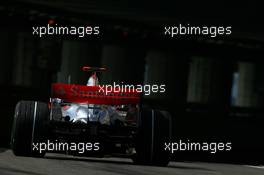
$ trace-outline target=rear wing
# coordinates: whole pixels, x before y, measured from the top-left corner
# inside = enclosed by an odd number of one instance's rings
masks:
[[[106,88],[108,87],[100,86],[93,86],[77,85],[73,84],[54,83],[52,86],[51,94],[51,98],[58,98],[63,100],[67,102],[78,103],[98,104],[113,105],[134,104],[139,104],[141,94],[138,92],[127,89],[122,89],[122,91],[119,89],[114,89],[110,91]]]

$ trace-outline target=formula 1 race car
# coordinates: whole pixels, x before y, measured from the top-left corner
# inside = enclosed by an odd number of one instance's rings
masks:
[[[11,140],[11,147],[15,156],[22,156],[43,157],[45,153],[54,151],[81,156],[89,156],[102,157],[106,155],[119,155],[131,157],[136,164],[166,166],[169,162],[169,152],[165,151],[164,144],[170,141],[171,137],[171,117],[168,112],[153,109],[145,107],[141,102],[141,93],[125,89],[110,89],[106,86],[100,85],[98,80],[97,73],[105,71],[105,68],[87,67],[83,67],[83,71],[93,72],[88,81],[87,85],[83,85],[56,83],[52,84],[51,98],[47,103],[36,101],[19,101],[16,105],[13,124]]]

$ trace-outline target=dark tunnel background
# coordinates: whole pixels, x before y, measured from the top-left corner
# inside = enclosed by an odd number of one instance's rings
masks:
[[[253,4],[249,4],[247,13],[244,13],[244,7],[238,8],[238,12],[234,11],[232,7],[225,9],[225,15],[217,15],[222,9],[212,9],[210,13],[216,12],[209,17],[203,13],[188,16],[180,15],[179,8],[177,13],[165,6],[152,5],[149,11],[144,11],[145,3],[128,7],[125,3],[115,4],[107,10],[102,9],[108,7],[91,0],[89,5],[80,0],[70,4],[61,0],[56,3],[40,1],[14,1],[0,5],[0,18],[2,22],[0,28],[0,99],[0,107],[1,113],[0,130],[1,146],[8,147],[9,143],[14,107],[19,100],[24,99],[47,101],[50,94],[50,87],[52,82],[67,82],[85,84],[89,75],[81,71],[81,66],[86,65],[107,67],[108,71],[99,76],[104,83],[123,82],[132,84],[145,83],[166,85],[166,94],[146,96],[142,101],[152,106],[170,111],[173,117],[173,134],[174,140],[184,140],[214,142],[233,142],[232,151],[213,154],[197,152],[179,152],[173,156],[177,160],[238,161],[264,161],[264,141],[263,137],[264,125],[263,111],[264,103],[264,57],[263,28],[258,11]],[[162,27],[166,24],[176,24],[180,23],[232,25],[234,33],[230,36],[213,38],[196,36],[173,39],[164,37]],[[40,38],[32,35],[32,26],[45,25],[51,20],[67,25],[99,25],[103,30],[102,36],[85,38],[51,36]],[[131,7],[138,8],[138,13]]]

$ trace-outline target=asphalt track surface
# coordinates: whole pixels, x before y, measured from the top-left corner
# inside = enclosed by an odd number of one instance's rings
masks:
[[[243,165],[219,164],[213,163],[191,162],[171,162],[168,167],[158,167],[144,166],[134,165],[130,159],[116,158],[97,158],[75,157],[67,155],[59,154],[48,154],[43,158],[18,157],[14,156],[11,150],[0,149],[0,175],[83,175],[87,174],[92,175],[122,175],[120,174],[129,175],[202,175],[264,175],[264,168],[260,166],[258,167]]]

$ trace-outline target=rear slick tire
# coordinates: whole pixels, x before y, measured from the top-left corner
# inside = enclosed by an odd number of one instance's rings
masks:
[[[171,138],[171,116],[168,112],[150,109],[142,109],[139,116],[139,126],[137,135],[136,140],[136,154],[132,157],[134,163],[144,165],[163,166],[167,166],[170,160],[170,153],[167,151],[165,151],[165,143],[170,142]]]
[[[32,146],[37,144],[39,143],[46,142],[47,130],[46,124],[48,123],[49,117],[49,112],[48,105],[44,103],[35,101],[21,101],[16,104],[11,137],[11,146],[13,153],[17,156],[38,157],[42,157],[45,155],[45,151],[41,152],[35,147]]]

